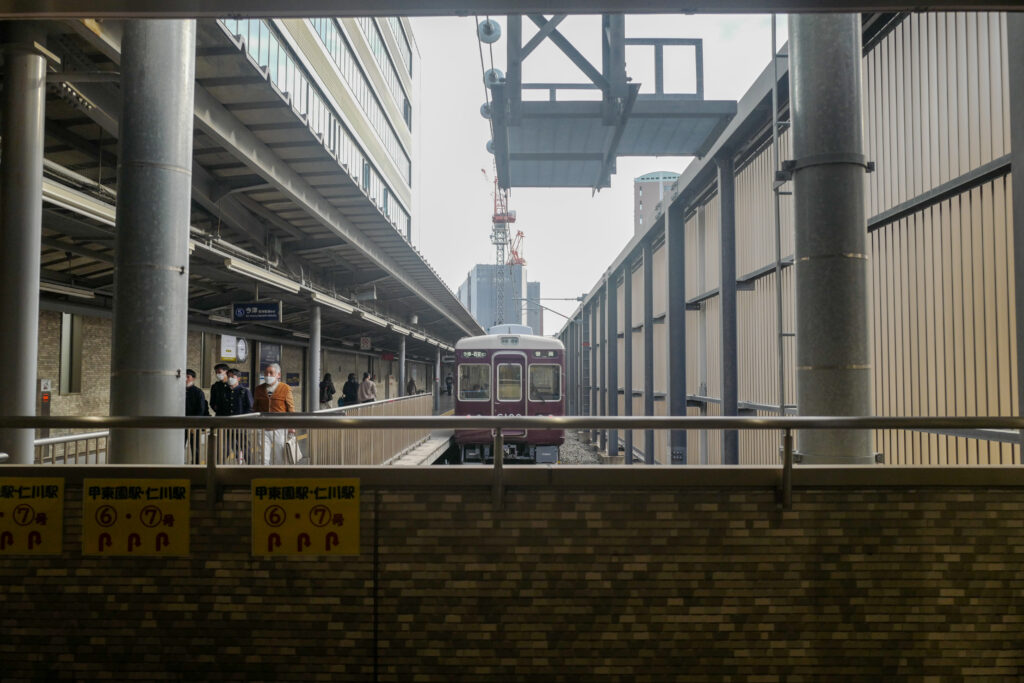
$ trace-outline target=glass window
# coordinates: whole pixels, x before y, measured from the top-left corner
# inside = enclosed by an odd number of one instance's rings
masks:
[[[522,401],[522,366],[517,364],[498,364],[498,401]]]
[[[460,401],[482,401],[490,399],[489,389],[490,375],[490,366],[486,364],[466,364],[459,366],[458,395]]]
[[[560,365],[531,365],[529,369],[529,400],[534,401],[553,401],[560,400]]]

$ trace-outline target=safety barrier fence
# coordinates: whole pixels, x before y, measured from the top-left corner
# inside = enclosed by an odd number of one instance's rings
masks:
[[[556,429],[601,430],[605,429],[694,430],[776,430],[781,434],[782,465],[756,468],[734,466],[700,467],[632,467],[627,469],[670,471],[676,470],[757,471],[773,470],[779,472],[779,497],[784,508],[791,506],[794,463],[794,431],[820,429],[830,430],[926,429],[970,432],[981,429],[1024,430],[1024,418],[1020,417],[548,417],[487,417],[347,415],[345,411],[325,411],[326,414],[306,414],[250,415],[227,418],[161,417],[44,417],[0,416],[0,429],[106,428],[127,429],[191,429],[202,426],[214,429],[264,430],[294,429],[348,431],[370,430],[389,431],[456,429],[490,429],[493,435],[493,496],[496,508],[501,506],[505,484],[503,470],[503,430]],[[1013,472],[1022,468],[1001,468],[989,466],[943,466],[928,471],[955,471],[961,483],[971,480],[964,472],[983,471]],[[218,480],[217,458],[207,458],[207,487],[216,488]],[[894,469],[888,466],[877,475],[875,483],[890,483]],[[870,471],[871,467],[844,467],[843,472]],[[616,466],[613,480],[619,481],[625,468]],[[305,468],[316,472],[329,473],[330,468]],[[902,471],[912,471],[916,467],[903,467]]]
[[[429,435],[430,429],[392,429],[357,433],[346,429],[325,428],[314,430],[297,429],[295,435],[303,464],[322,465],[379,465]],[[192,427],[184,429],[183,450],[183,465],[204,465],[211,459],[216,465],[234,465],[291,464],[285,460],[284,444],[289,437],[288,428],[272,429],[245,427]],[[109,429],[36,439],[34,463],[39,464],[106,464]],[[315,411],[315,415],[354,417],[391,417],[428,416],[432,414],[432,394],[417,395]],[[250,414],[218,418],[233,421],[257,416],[275,418],[266,414]],[[208,425],[211,418],[194,418]]]

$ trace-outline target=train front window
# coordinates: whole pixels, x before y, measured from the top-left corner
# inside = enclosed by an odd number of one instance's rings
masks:
[[[462,401],[486,401],[490,399],[489,387],[490,383],[490,366],[486,364],[464,364],[459,367],[458,392],[458,398]]]
[[[560,366],[547,364],[530,365],[529,372],[529,400],[534,401],[555,401],[560,400]]]
[[[497,366],[498,380],[498,401],[522,401],[522,366],[517,364],[500,364]]]

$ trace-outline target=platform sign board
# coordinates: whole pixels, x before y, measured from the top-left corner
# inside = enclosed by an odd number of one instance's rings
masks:
[[[190,482],[186,479],[123,479],[86,479],[83,483],[82,524],[83,554],[95,556],[187,556],[190,551]]]
[[[252,480],[252,555],[257,556],[303,556],[308,557],[359,554],[359,480],[354,478],[320,479],[277,478]]]
[[[0,556],[15,555],[46,555],[61,554],[63,546],[63,524],[64,478],[0,477]]]
[[[238,303],[232,304],[232,322],[282,322],[282,302],[278,300],[276,301],[250,302]]]
[[[372,349],[372,339],[369,337],[360,337],[360,343],[359,348],[364,351],[368,351]]]

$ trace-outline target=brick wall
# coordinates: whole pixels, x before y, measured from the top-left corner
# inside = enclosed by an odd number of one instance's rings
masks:
[[[82,370],[81,392],[73,394],[61,394],[60,389],[61,370],[60,366],[61,316],[60,312],[42,311],[39,318],[39,338],[37,372],[40,379],[51,379],[53,390],[51,396],[51,415],[109,415],[110,368],[111,358],[111,320],[97,317],[83,317]],[[68,430],[52,430],[50,434],[55,435]]]
[[[375,652],[381,681],[524,680],[741,680],[792,681],[913,678],[1018,680],[1024,668],[1024,498],[1019,490],[972,489],[796,490],[792,512],[778,511],[772,491],[736,489],[663,491],[509,489],[503,512],[493,511],[489,491],[440,488],[381,492],[374,520],[375,492],[363,489],[360,557],[326,560],[255,560],[250,557],[248,493],[232,488],[214,514],[207,512],[201,488],[194,489],[192,558],[173,560],[83,559],[78,548],[79,491],[69,487],[63,558],[0,558],[0,653],[5,679],[372,680]]]

